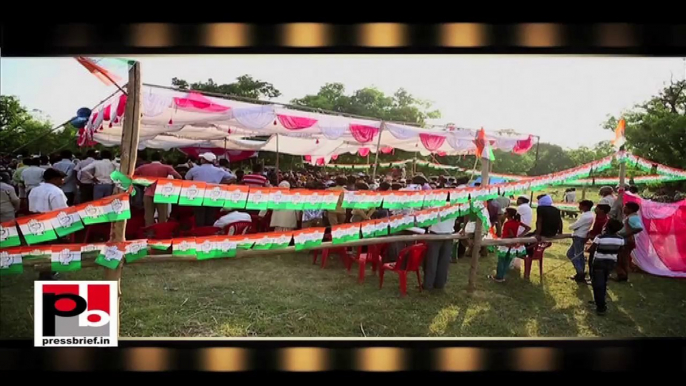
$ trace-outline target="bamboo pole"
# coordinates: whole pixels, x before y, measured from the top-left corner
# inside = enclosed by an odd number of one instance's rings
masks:
[[[620,161],[619,176],[619,188],[617,200],[619,201],[620,209],[617,214],[617,219],[621,221],[624,217],[623,212],[621,208],[623,206],[624,202],[623,198],[626,181],[626,164],[625,160]],[[622,150],[624,149],[622,146]]]
[[[280,152],[279,145],[279,135],[277,134],[275,134],[276,138],[276,160],[275,165],[277,177],[277,186],[279,182],[280,182],[278,178],[279,170],[279,154],[280,156],[279,150]]]
[[[379,129],[376,148],[375,159],[375,160],[372,177],[372,183],[376,184],[376,177],[379,159],[380,147],[381,138],[382,132],[385,126],[385,122],[382,122]]]
[[[468,239],[468,236],[455,233],[442,235],[428,234],[406,235],[393,236],[356,240],[343,243],[335,244],[331,242],[324,242],[318,246],[299,251],[293,246],[272,250],[238,250],[236,254],[236,258],[244,258],[294,253],[326,249],[336,247],[352,247],[399,242],[430,241],[436,241]],[[150,255],[144,258],[125,265],[135,264],[200,261],[195,255],[182,255],[161,254],[157,255]],[[496,246],[532,243],[537,241],[535,237],[519,237],[521,238],[498,239],[491,239],[483,240],[481,246]],[[37,258],[23,261],[24,267],[32,267],[37,270],[49,270],[51,266],[50,258]],[[542,238],[542,241],[553,241],[571,238],[571,234],[562,234],[549,238]],[[82,267],[86,268],[91,267],[100,267],[92,259],[82,259]],[[228,258],[224,260],[230,260],[234,258]]]
[[[123,125],[123,131],[121,143],[121,156],[120,171],[126,175],[132,175],[135,169],[139,139],[139,135],[141,111],[141,73],[140,62],[135,62],[129,71],[128,94]],[[110,242],[120,242],[125,240],[125,236],[126,220],[113,222],[110,237]],[[117,269],[105,269],[104,276],[104,280],[118,281],[118,302],[121,298],[121,278],[123,263],[120,263]],[[122,190],[117,189],[119,193]],[[119,314],[116,319],[119,320]],[[118,322],[117,327],[121,325]]]
[[[471,265],[468,284],[468,292],[473,292],[476,288],[476,278],[478,266],[478,262],[480,255],[480,251],[483,244],[482,239],[483,225],[482,221],[478,220],[477,219],[475,229],[472,250]],[[481,157],[481,186],[485,187],[489,185],[489,180],[490,160]],[[478,205],[482,204],[480,201]]]

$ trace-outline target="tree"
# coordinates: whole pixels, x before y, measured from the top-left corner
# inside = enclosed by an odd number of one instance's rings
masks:
[[[228,95],[255,99],[266,98],[274,98],[280,96],[281,92],[270,83],[258,80],[249,75],[243,75],[238,77],[236,82],[225,84],[217,84],[211,78],[206,82],[198,82],[190,84],[185,80],[174,77],[172,80],[172,85],[177,88],[184,90],[194,90],[218,93]]]
[[[625,135],[627,140],[626,149],[635,154],[666,165],[682,169],[686,168],[686,80],[672,81],[662,90],[656,96],[626,112],[623,116],[626,121]],[[619,117],[610,117],[604,124],[604,129],[615,130]]]
[[[291,100],[292,104],[336,112],[373,118],[387,121],[406,122],[421,125],[429,118],[439,118],[441,113],[437,110],[431,110],[431,103],[414,97],[404,89],[400,88],[391,97],[376,88],[372,87],[367,87],[356,91],[350,95],[346,95],[344,85],[340,83],[328,83],[321,87],[318,93],[313,95],[307,95],[302,98]]]

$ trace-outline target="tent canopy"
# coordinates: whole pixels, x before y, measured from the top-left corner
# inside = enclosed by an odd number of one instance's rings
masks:
[[[235,100],[209,97],[196,92],[182,92],[158,86],[145,85],[142,91],[140,139],[140,147],[167,149],[192,146],[210,146],[223,147],[225,138],[227,149],[277,151],[276,136],[279,137],[278,150],[283,153],[297,155],[313,155],[325,157],[346,153],[371,152],[386,148],[394,148],[426,155],[433,153],[444,153],[450,155],[472,154],[477,149],[475,144],[476,130],[454,127],[438,127],[424,128],[398,123],[297,110],[276,104],[249,103]],[[119,92],[95,108],[86,126],[79,132],[79,145],[90,145],[96,143],[111,146],[118,144],[122,136],[122,124],[127,96]],[[532,135],[488,133],[487,138],[494,148],[522,154],[533,146]],[[243,139],[258,136],[269,137],[267,141],[243,142]]]

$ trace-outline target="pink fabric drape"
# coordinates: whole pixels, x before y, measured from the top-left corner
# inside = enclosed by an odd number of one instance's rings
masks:
[[[105,107],[103,111],[104,116],[103,117],[104,120],[109,121],[111,120],[111,104]]]
[[[116,112],[115,123],[116,123],[124,116],[125,112],[127,99],[127,95],[122,94],[119,99]]]
[[[523,154],[525,153],[532,148],[534,143],[533,138],[533,136],[529,136],[528,139],[524,140],[517,141],[517,143],[513,149],[513,153],[518,154]]]
[[[367,143],[373,140],[378,133],[379,129],[375,127],[363,125],[350,124],[350,130],[353,136],[358,142],[363,143]]]
[[[333,160],[337,160],[338,156],[339,155],[332,155],[331,158]]]
[[[389,146],[381,148],[381,153],[385,154],[389,154],[393,152],[394,148]]]
[[[426,149],[432,152],[439,149],[444,143],[447,137],[443,136],[420,133],[419,136],[422,143]]]
[[[293,130],[298,130],[308,128],[313,126],[318,120],[309,118],[293,116],[288,115],[276,114],[279,121],[286,129]]]
[[[359,155],[364,157],[368,155],[370,153],[370,149],[366,147],[363,147],[358,149],[358,153]]]
[[[181,98],[175,97],[174,100],[176,107],[187,111],[211,113],[217,113],[224,112],[230,109],[230,107],[217,104],[208,98],[197,92],[189,92],[185,98]]]
[[[641,206],[640,215],[645,230],[635,235],[636,247],[632,256],[635,262],[642,270],[655,275],[674,277],[686,277],[686,199],[676,203],[660,203],[647,200],[631,194],[625,193],[625,202],[635,202]]]

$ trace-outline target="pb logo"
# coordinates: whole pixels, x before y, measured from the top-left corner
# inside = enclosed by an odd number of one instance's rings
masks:
[[[48,281],[36,281],[34,310],[35,318],[35,346],[69,346],[73,347],[86,346],[117,346],[118,323],[118,303],[117,294],[118,290],[116,281],[66,281],[62,282]]]

